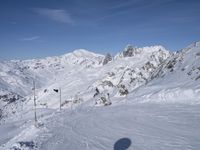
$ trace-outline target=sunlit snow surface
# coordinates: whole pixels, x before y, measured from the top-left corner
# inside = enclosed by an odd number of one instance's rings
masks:
[[[54,57],[37,60],[14,61],[4,62],[0,63],[0,95],[8,95],[7,100],[17,93],[25,98],[13,102],[0,100],[0,107],[3,111],[3,117],[0,122],[0,149],[5,150],[67,150],[107,150],[111,149],[118,150],[124,146],[131,150],[199,150],[200,144],[200,42],[196,42],[184,49],[178,53],[171,54],[159,46],[134,49],[134,57],[122,57],[122,53],[117,54],[114,59],[103,67],[102,63],[105,56],[96,54],[83,50],[78,50],[68,54],[58,57]],[[108,91],[113,105],[107,106],[95,106],[95,100],[93,97],[96,86],[102,91]],[[32,87],[32,81],[34,77],[37,85],[36,92],[36,96],[38,120],[37,129],[34,125],[34,119]],[[59,106],[59,94],[54,92],[53,89],[62,87],[62,102],[78,97],[82,100],[74,104],[72,101],[63,106],[61,112],[58,110]],[[130,93],[126,96],[120,96],[118,90],[119,84],[124,84],[128,89]],[[108,84],[104,85],[105,81],[110,81],[112,86]]]
[[[130,104],[128,99],[127,101],[120,105],[104,107],[92,107],[80,106],[72,111],[68,111],[64,110],[60,112],[53,112],[46,110],[48,114],[40,116],[39,120],[44,124],[40,127],[35,129],[33,121],[24,118],[31,118],[31,113],[26,114],[20,119],[16,119],[16,121],[0,126],[0,130],[1,134],[0,141],[1,144],[0,149],[4,150],[17,146],[23,150],[33,148],[26,146],[19,146],[18,142],[34,142],[34,149],[49,150],[64,150],[68,149],[73,150],[106,150],[113,149],[116,142],[122,138],[128,139],[131,141],[130,150],[150,150],[154,149],[165,150],[189,150],[187,149],[198,150],[200,145],[200,105],[196,105],[166,104]]]

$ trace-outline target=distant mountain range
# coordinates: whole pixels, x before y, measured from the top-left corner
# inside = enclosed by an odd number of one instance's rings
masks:
[[[33,81],[36,81],[36,95],[38,107],[59,108],[58,96],[59,95],[52,90],[61,88],[62,92],[62,106],[67,108],[72,103],[85,103],[93,105],[105,105],[108,98],[107,93],[113,104],[119,99],[123,99],[128,96],[134,102],[167,102],[191,103],[193,104],[200,103],[200,42],[196,42],[177,52],[171,52],[160,46],[156,46],[137,48],[129,45],[121,52],[114,56],[109,55],[111,54],[102,55],[87,51],[82,49],[71,52],[61,56],[53,57],[48,57],[43,59],[21,60],[13,60],[0,62],[0,101],[1,117],[10,113],[16,112],[21,106],[19,103],[27,106],[26,109],[32,108],[32,96]],[[98,88],[99,94],[98,98],[94,98],[95,93]]]

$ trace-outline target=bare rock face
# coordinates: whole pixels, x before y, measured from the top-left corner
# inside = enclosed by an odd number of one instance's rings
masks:
[[[127,87],[126,89],[125,85],[121,84],[117,87],[119,88],[119,92],[120,96],[124,96],[128,94],[129,93]]]
[[[153,72],[152,77],[153,78],[158,79],[159,77],[164,78],[162,77],[166,76],[166,78],[171,78],[173,81],[173,78],[176,78],[180,80],[184,80],[181,82],[183,83],[189,79],[187,78],[194,80],[198,80],[200,77],[200,65],[199,61],[200,49],[200,42],[195,42],[187,47],[173,54],[172,56],[165,60],[165,62],[161,63],[161,65]],[[181,79],[180,77],[181,75]]]
[[[109,62],[112,61],[112,57],[111,54],[107,53],[103,61],[103,65],[105,65]]]
[[[9,94],[1,95],[0,96],[0,101],[6,102],[7,104],[15,102],[23,97],[21,97],[21,96],[16,94],[10,93]]]
[[[98,81],[92,86],[97,87],[103,91],[108,91],[113,95],[120,96],[124,96],[128,94],[140,86],[147,84],[150,80],[149,78],[150,78],[152,74],[167,58],[171,56],[171,53],[161,46],[154,46],[148,47],[136,48],[130,45],[128,45],[123,51],[117,54],[114,58],[112,62],[110,62],[110,66],[111,66],[107,73],[103,78],[98,80]]]
[[[123,52],[123,57],[131,57],[135,55],[140,53],[139,49],[136,48],[130,45],[129,45],[123,50],[122,54]]]

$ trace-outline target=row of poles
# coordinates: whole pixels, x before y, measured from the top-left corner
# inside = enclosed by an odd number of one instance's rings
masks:
[[[33,93],[34,107],[34,117],[35,125],[37,128],[37,124],[38,120],[37,117],[36,104],[36,90],[35,92],[36,89],[35,80],[33,80]],[[59,108],[61,112],[61,104],[62,100],[61,97],[62,99],[61,94],[61,88],[59,88],[59,100],[60,104]]]

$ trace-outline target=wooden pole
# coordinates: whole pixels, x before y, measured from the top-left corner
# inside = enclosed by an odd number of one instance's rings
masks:
[[[59,88],[60,96],[60,112],[61,110],[61,88]]]

